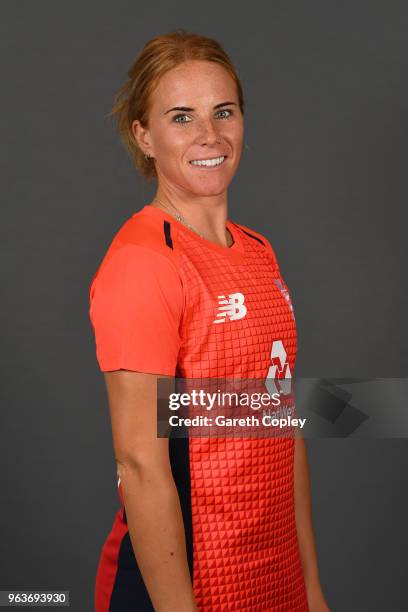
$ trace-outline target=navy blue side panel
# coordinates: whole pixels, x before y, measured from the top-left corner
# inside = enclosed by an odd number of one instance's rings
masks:
[[[189,438],[175,437],[170,434],[169,441],[169,455],[173,476],[179,495],[183,518],[186,542],[187,556],[191,579],[193,584],[193,537],[192,520],[191,497],[191,480],[190,469],[189,446]],[[182,435],[187,433],[183,430]],[[184,427],[178,429],[185,429]],[[174,427],[171,431],[173,433]]]
[[[118,567],[108,612],[154,612],[154,608],[151,601],[136,560],[128,531],[123,538],[121,543],[118,560]]]
[[[111,598],[109,612],[155,612],[135,557],[129,533],[127,532],[121,542],[118,559],[118,567]],[[185,532],[187,556],[191,579],[193,584],[193,541],[191,499],[190,462],[189,455],[189,437],[182,438],[169,436],[169,455],[173,476],[178,492],[181,506]],[[123,508],[123,517],[127,524],[126,512]]]

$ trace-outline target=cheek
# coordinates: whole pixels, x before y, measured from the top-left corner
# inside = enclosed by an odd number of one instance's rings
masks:
[[[234,140],[234,142],[238,145],[242,143],[244,135],[244,131],[243,126],[242,124],[238,124],[234,126],[233,125],[232,135],[231,135]]]
[[[232,123],[224,126],[220,131],[220,135],[225,138],[225,140],[231,143],[234,148],[238,148],[242,145],[244,135],[243,128],[242,124],[238,123]]]
[[[180,131],[167,130],[163,130],[154,141],[158,152],[158,156],[162,158],[162,161],[173,163],[177,162],[185,153],[191,143],[191,137],[189,138],[187,133],[180,133]]]

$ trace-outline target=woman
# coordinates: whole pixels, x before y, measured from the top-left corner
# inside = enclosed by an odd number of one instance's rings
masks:
[[[244,133],[242,88],[235,69],[222,47],[211,39],[180,30],[149,40],[128,73],[128,80],[118,94],[112,114],[117,116],[120,132],[138,168],[145,177],[158,180],[155,199],[129,218],[116,234],[90,286],[90,316],[95,333],[97,357],[106,382],[122,506],[102,550],[96,581],[95,598],[96,612],[123,612],[155,609],[160,612],[256,610],[328,611],[320,585],[311,518],[307,457],[302,439],[189,438],[175,442],[157,436],[156,406],[158,377],[221,377],[261,379],[293,371],[296,352],[296,328],[290,302],[271,246],[265,236],[229,220],[227,191],[239,165]]]

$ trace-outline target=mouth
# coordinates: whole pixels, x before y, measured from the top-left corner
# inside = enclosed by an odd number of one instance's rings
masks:
[[[217,157],[202,159],[192,160],[188,163],[191,165],[198,168],[211,169],[220,167],[224,163],[228,156],[225,155]]]

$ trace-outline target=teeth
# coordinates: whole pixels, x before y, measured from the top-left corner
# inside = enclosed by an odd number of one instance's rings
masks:
[[[226,156],[221,156],[221,157],[205,160],[194,160],[190,162],[192,165],[201,166],[205,166],[210,167],[214,166],[219,165],[224,161],[225,157]]]

